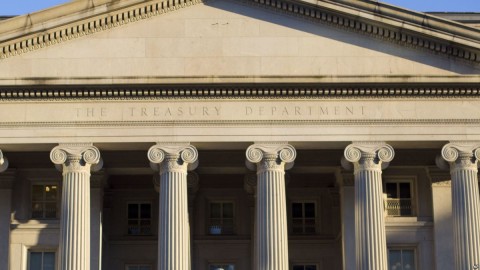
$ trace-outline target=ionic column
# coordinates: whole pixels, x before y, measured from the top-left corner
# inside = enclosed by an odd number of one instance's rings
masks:
[[[346,147],[344,154],[346,160],[354,164],[355,198],[355,214],[356,270],[387,269],[387,252],[385,228],[382,184],[382,163],[392,161],[394,154],[394,149],[389,145],[382,142],[355,142]]]
[[[50,156],[53,164],[62,165],[63,171],[63,181],[61,207],[60,230],[59,257],[59,270],[90,270],[90,242],[91,238],[90,233],[90,173],[92,165],[100,164],[100,153],[98,149],[91,144],[62,144],[52,149]]]
[[[160,178],[159,193],[159,219],[158,242],[158,270],[188,270],[190,265],[190,238],[188,212],[187,171],[196,165],[198,153],[195,147],[188,144],[173,144],[175,143],[163,144],[160,143],[151,147],[148,152],[148,157],[151,163],[158,165]]]
[[[453,223],[455,270],[472,269],[480,262],[480,219],[479,198],[477,161],[480,157],[480,142],[453,142],[444,146],[442,150],[442,156],[446,161],[450,163],[450,172],[452,180],[451,184],[452,188],[452,213]]]
[[[261,270],[288,270],[288,239],[286,209],[285,180],[285,175],[286,163],[292,163],[296,156],[296,151],[291,145],[285,144],[254,144],[247,149],[246,154],[248,161],[257,165],[257,179],[256,244],[256,269]]]

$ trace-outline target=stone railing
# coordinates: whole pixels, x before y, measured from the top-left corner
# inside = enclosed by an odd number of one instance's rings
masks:
[[[414,215],[413,208],[413,200],[410,198],[406,199],[400,198],[384,198],[385,215],[388,216],[412,216]]]
[[[151,235],[152,233],[150,221],[142,221],[142,224],[132,224],[128,225],[128,234],[131,235]]]
[[[210,218],[209,223],[209,234],[212,235],[217,235],[234,234],[234,232],[233,219],[225,218],[221,219],[217,218]]]

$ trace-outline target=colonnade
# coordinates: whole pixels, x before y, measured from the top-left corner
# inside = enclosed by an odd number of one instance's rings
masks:
[[[257,175],[256,183],[255,264],[256,270],[289,270],[288,256],[287,207],[285,191],[285,171],[292,167],[296,156],[296,151],[294,147],[285,142],[269,143],[255,143],[246,149],[247,167],[256,171]],[[190,143],[157,143],[148,150],[148,159],[159,175],[159,203],[158,270],[190,270],[190,227],[188,215],[188,192],[187,179],[188,171],[194,169],[198,163],[198,150]],[[355,212],[356,270],[387,269],[387,254],[382,184],[382,171],[394,157],[394,149],[384,142],[354,142],[345,148],[343,166],[353,164],[355,189]],[[63,185],[61,205],[59,256],[59,270],[90,270],[90,173],[101,166],[100,151],[92,144],[60,144],[51,151],[50,157],[53,163],[62,167]],[[449,166],[452,180],[452,215],[454,224],[455,270],[471,269],[480,262],[480,207],[478,190],[477,167],[480,156],[480,142],[452,142],[442,147],[441,156]],[[7,164],[0,151],[0,164]]]

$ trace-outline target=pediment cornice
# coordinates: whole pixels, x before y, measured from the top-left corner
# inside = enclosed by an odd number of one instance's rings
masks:
[[[422,13],[415,12],[372,1],[344,0],[333,1],[325,0],[320,1],[300,0],[228,0],[266,8],[320,23],[337,27],[349,31],[361,33],[384,40],[475,63],[480,63],[480,30],[458,23]],[[57,7],[36,13],[14,18],[0,22],[0,59],[6,58],[32,51],[87,35],[117,27],[130,23],[143,20],[182,8],[203,2],[203,0],[182,0],[158,1],[125,0],[121,1],[105,0],[96,1],[76,1]],[[91,6],[95,2],[95,7]]]

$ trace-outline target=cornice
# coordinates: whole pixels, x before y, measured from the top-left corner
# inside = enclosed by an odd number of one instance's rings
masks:
[[[0,101],[54,101],[97,100],[186,100],[191,99],[200,100],[225,99],[340,99],[363,98],[367,99],[404,98],[436,98],[443,99],[466,98],[480,98],[480,83],[456,84],[396,84],[390,85],[386,83],[382,84],[340,84],[262,84],[248,85],[244,84],[218,85],[213,84],[181,85],[150,85],[130,86],[126,85],[110,86],[83,86],[79,85],[65,86],[10,86],[0,87]]]
[[[426,14],[416,13],[406,10],[386,5],[376,5],[362,1],[343,0],[334,2],[327,0],[313,2],[294,0],[233,0],[236,2],[263,7],[282,13],[299,17],[320,23],[330,25],[350,31],[361,33],[381,39],[407,46],[425,50],[474,63],[480,63],[480,30]],[[118,5],[117,9],[107,6],[103,12],[98,14],[99,9],[92,9],[77,18],[75,16],[69,21],[65,19],[60,24],[34,31],[38,25],[29,25],[21,31],[17,29],[14,35],[8,34],[8,28],[3,30],[0,45],[0,59],[11,57],[80,37],[149,18],[195,4],[204,2],[200,0],[150,1],[140,3],[132,0],[119,3],[133,3],[126,7]],[[28,15],[4,21],[0,25],[18,25],[14,22],[28,22]]]

